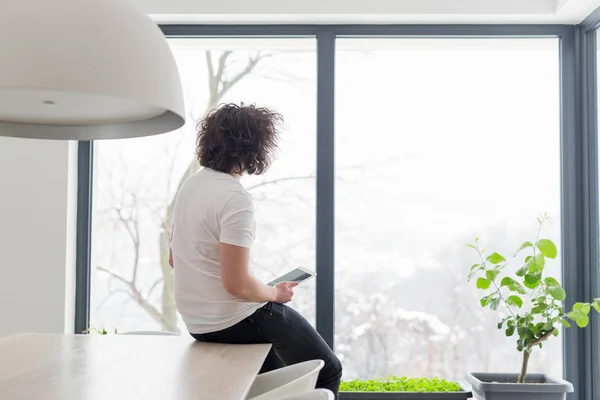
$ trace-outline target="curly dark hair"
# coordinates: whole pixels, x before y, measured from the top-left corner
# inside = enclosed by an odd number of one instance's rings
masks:
[[[254,105],[223,104],[210,112],[197,125],[196,155],[201,166],[225,173],[244,173],[258,175],[265,173],[268,169],[274,152],[277,148],[279,132],[279,127],[283,120],[281,115],[266,108],[258,108]]]

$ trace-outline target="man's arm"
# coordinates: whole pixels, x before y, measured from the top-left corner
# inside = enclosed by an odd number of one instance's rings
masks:
[[[232,295],[243,300],[255,302],[271,302],[276,301],[277,293],[276,289],[260,282],[249,273],[249,256],[250,252],[248,248],[228,244],[224,243],[220,243],[220,258],[221,276],[223,285],[227,291]]]
[[[285,303],[290,302],[293,296],[293,288],[298,285],[298,282],[282,282],[273,287],[267,285],[259,281],[249,273],[249,256],[250,252],[248,248],[228,244],[224,243],[220,243],[220,258],[221,276],[223,284],[228,293],[240,299],[253,302],[268,302]]]
[[[281,283],[273,287],[267,285],[259,281],[251,275],[249,270],[250,254],[250,248],[253,242],[255,225],[254,220],[254,211],[251,197],[246,193],[238,193],[227,202],[221,214],[220,225],[221,229],[219,243],[221,278],[225,290],[233,296],[243,300],[254,302],[272,302],[285,303],[290,301],[293,295],[293,289],[298,283]]]

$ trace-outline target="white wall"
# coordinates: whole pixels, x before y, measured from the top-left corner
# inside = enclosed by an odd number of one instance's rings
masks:
[[[73,276],[74,235],[76,144],[64,141],[46,141],[6,138],[0,138],[0,337],[18,332],[49,332],[60,333],[72,330],[74,297]]]

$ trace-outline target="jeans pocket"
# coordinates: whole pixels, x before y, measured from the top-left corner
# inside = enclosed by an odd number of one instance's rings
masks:
[[[287,306],[283,304],[276,303],[272,303],[272,305],[270,309],[270,314],[273,318],[273,316],[279,320],[284,321],[286,320],[287,312]]]

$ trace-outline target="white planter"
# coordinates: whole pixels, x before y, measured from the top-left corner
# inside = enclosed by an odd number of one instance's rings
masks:
[[[466,377],[467,382],[472,386],[472,392],[475,400],[566,400],[566,394],[574,391],[572,384],[561,379],[553,378],[545,374],[528,374],[525,384],[517,384],[518,374],[486,373],[469,373]]]

